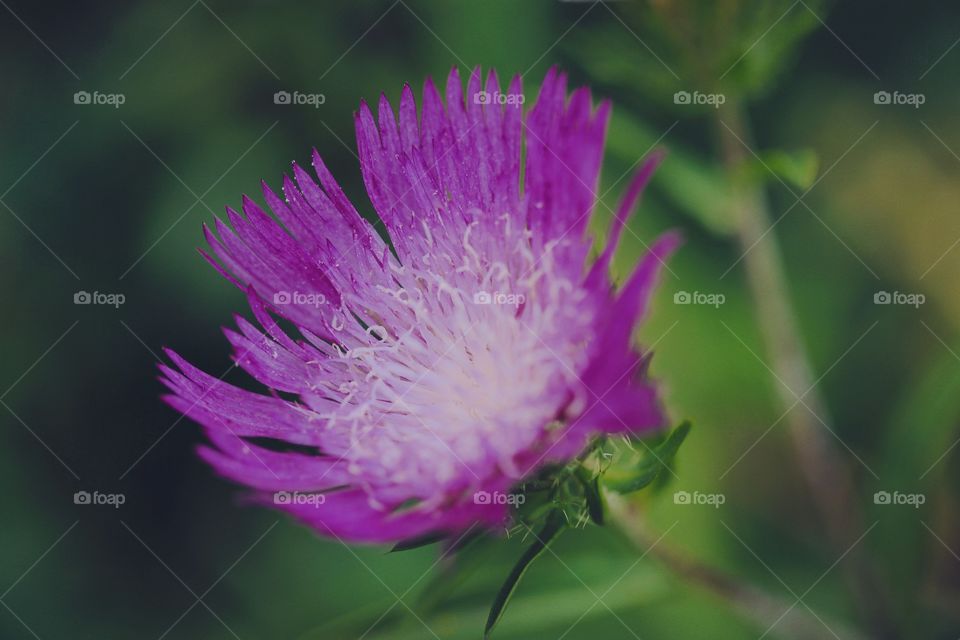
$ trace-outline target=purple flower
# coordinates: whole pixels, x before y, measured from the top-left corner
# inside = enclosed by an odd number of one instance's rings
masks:
[[[166,352],[179,370],[161,365],[170,405],[204,426],[211,443],[199,452],[220,474],[245,485],[325,535],[358,542],[388,542],[431,533],[457,533],[474,524],[496,526],[508,518],[510,488],[548,463],[568,463],[598,434],[638,434],[664,425],[653,386],[645,379],[646,357],[631,348],[631,332],[648,301],[660,263],[678,243],[672,234],[661,238],[617,291],[609,279],[609,264],[623,227],[660,157],[648,157],[634,178],[612,224],[606,249],[591,261],[587,222],[594,208],[610,103],[594,108],[587,87],[567,95],[566,75],[550,70],[535,105],[525,113],[519,76],[503,94],[493,71],[483,87],[479,68],[471,74],[465,101],[457,69],[449,75],[445,102],[430,79],[426,80],[419,119],[412,89],[404,86],[397,117],[385,97],[381,97],[376,120],[365,102],[355,117],[361,168],[367,192],[387,232],[388,242],[355,210],[315,150],[311,159],[320,185],[297,164],[283,182],[283,199],[263,182],[263,194],[276,219],[244,196],[241,214],[227,207],[229,225],[219,220],[204,233],[216,259],[204,254],[225,277],[244,290],[260,328],[237,316],[238,331],[226,330],[237,364],[271,391],[268,396],[236,387],[198,370],[172,351]],[[298,331],[296,339],[277,323],[278,317]]]

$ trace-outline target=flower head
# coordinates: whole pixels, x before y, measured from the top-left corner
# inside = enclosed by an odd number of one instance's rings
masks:
[[[631,332],[649,297],[659,265],[676,244],[674,235],[659,240],[618,290],[609,279],[609,264],[624,224],[659,159],[654,155],[641,166],[615,216],[605,251],[591,261],[587,222],[594,209],[610,103],[594,109],[588,88],[579,88],[568,97],[565,74],[549,71],[534,106],[525,112],[519,76],[502,92],[494,71],[483,85],[479,68],[469,76],[466,101],[457,69],[450,73],[444,99],[427,79],[419,115],[411,87],[403,88],[398,115],[381,96],[377,119],[364,102],[355,117],[361,169],[369,197],[386,230],[386,240],[355,210],[315,150],[312,160],[318,182],[295,163],[279,195],[263,182],[263,194],[273,216],[244,196],[241,213],[227,208],[228,220],[204,231],[213,255],[207,257],[223,275],[245,291],[259,327],[238,316],[236,330],[226,330],[237,364],[271,391],[269,396],[239,388],[200,371],[169,350],[175,369],[161,364],[169,404],[204,426],[211,443],[199,452],[220,474],[261,492],[309,492],[313,500],[298,500],[285,493],[275,503],[322,533],[351,541],[386,542],[432,533],[455,533],[475,524],[498,525],[508,516],[509,501],[492,499],[546,464],[570,461],[597,435],[635,433],[663,426],[654,388],[645,378],[646,357],[631,348]],[[296,337],[278,324],[277,317],[296,327]]]

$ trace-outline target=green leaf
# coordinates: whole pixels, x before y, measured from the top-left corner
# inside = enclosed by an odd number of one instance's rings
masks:
[[[675,429],[670,434],[663,442],[649,449],[648,454],[636,468],[631,476],[626,478],[605,481],[605,485],[610,489],[619,493],[630,493],[646,487],[655,481],[665,469],[669,468],[679,448],[687,436],[691,428],[690,421],[685,421]]]
[[[398,542],[390,549],[389,553],[410,550],[436,543],[448,537],[449,534],[442,532],[434,532],[415,537],[402,540]]]
[[[576,470],[575,474],[582,487],[586,501],[588,513],[595,524],[600,525],[604,525],[604,505],[599,486],[599,476],[595,475],[583,466],[579,466]]]
[[[610,610],[618,613],[633,611],[642,606],[655,606],[669,596],[675,586],[661,568],[652,563],[642,563],[635,566],[603,599],[605,607],[584,607],[584,586],[579,583],[565,587],[562,583],[548,585],[543,589],[533,589],[515,604],[515,613],[498,623],[496,634],[512,638],[550,638],[559,635],[552,630],[611,616]],[[421,618],[445,640],[476,639],[476,630],[482,626],[488,609],[469,598],[464,598],[453,605],[432,612]],[[372,623],[390,604],[389,598],[373,600],[369,605],[362,605],[363,615],[351,614],[350,622],[336,625],[327,622],[314,628],[298,640],[329,640],[333,638],[356,638],[362,635]],[[381,623],[367,636],[368,640],[424,640],[425,631],[422,625],[402,624],[402,616],[398,613],[393,625]],[[595,593],[603,593],[610,585],[610,577],[606,575],[601,578],[582,577]],[[599,567],[609,561],[612,552],[608,549],[589,560]],[[622,556],[622,562],[631,563],[636,556]],[[490,562],[490,555],[483,555],[486,562]],[[721,637],[734,637],[728,634]]]
[[[749,175],[756,178],[763,179],[781,180],[793,186],[804,190],[809,188],[815,181],[819,167],[819,161],[815,152],[809,149],[788,152],[780,150],[762,152],[758,160],[748,167]]]
[[[555,511],[550,514],[545,525],[536,536],[535,542],[525,551],[506,578],[495,598],[488,615],[484,631],[484,640],[488,639],[493,629],[500,619],[509,601],[519,582],[532,562],[539,556],[566,526],[566,520],[560,511]]]
[[[439,569],[432,574],[417,597],[415,606],[416,610],[425,614],[433,611],[457,589],[478,569],[488,563],[488,555],[485,546],[489,539],[482,531],[475,535],[471,534],[445,551],[448,561],[439,563]]]

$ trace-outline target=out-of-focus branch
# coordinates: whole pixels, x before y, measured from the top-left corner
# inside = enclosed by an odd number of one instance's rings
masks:
[[[745,184],[736,180],[744,164],[753,157],[747,145],[753,145],[745,112],[734,97],[727,96],[728,100],[718,111],[718,127],[724,163],[735,189],[736,225],[748,282],[771,370],[778,379],[775,383],[783,408],[798,461],[833,548],[843,554],[865,531],[857,494],[851,473],[827,430],[831,420],[824,401],[818,389],[795,319],[776,237],[770,231],[771,223],[763,188],[755,183]],[[843,570],[857,603],[876,638],[897,638],[874,573],[861,549],[853,548],[843,562]]]
[[[649,554],[686,583],[705,591],[724,601],[740,616],[757,624],[768,635],[786,640],[821,640],[834,634],[846,640],[865,640],[865,636],[842,623],[811,612],[802,604],[774,596],[752,585],[743,582],[730,575],[678,552],[667,542],[648,530],[640,510],[621,496],[607,492],[606,499],[610,521],[618,527],[642,553]]]

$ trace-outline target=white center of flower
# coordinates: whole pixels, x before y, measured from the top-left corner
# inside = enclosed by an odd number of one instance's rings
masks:
[[[428,502],[445,500],[454,492],[466,490],[494,472],[516,477],[514,457],[544,437],[547,427],[572,399],[585,358],[584,344],[592,318],[582,289],[573,281],[580,269],[558,269],[556,252],[571,250],[571,245],[547,246],[534,255],[527,232],[510,228],[510,216],[504,216],[481,235],[490,246],[475,246],[481,236],[471,224],[463,229],[462,241],[445,248],[438,233],[427,236],[432,250],[414,263],[390,267],[389,285],[378,284],[377,307],[363,307],[365,327],[344,327],[354,345],[361,341],[366,345],[336,352],[330,360],[318,364],[325,369],[323,394],[336,407],[323,413],[332,428],[349,429],[349,448],[344,456],[352,473],[370,484],[371,494],[390,500],[390,487],[400,487],[409,498],[411,490]]]

